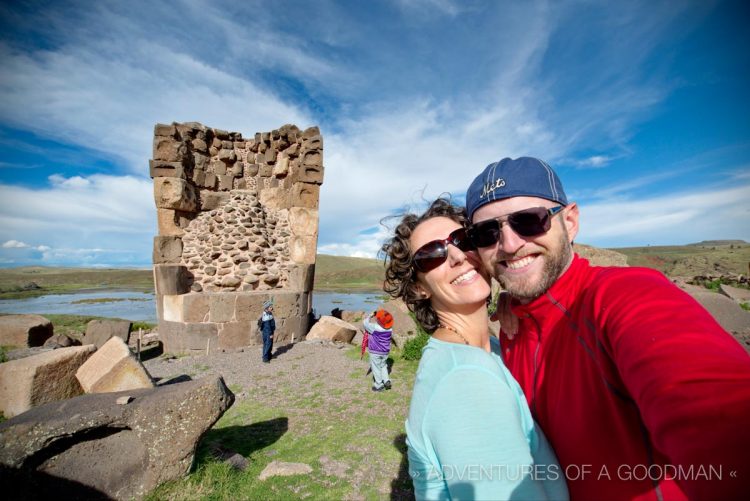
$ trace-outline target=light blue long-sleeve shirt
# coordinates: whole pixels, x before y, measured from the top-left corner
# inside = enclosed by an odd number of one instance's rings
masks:
[[[533,420],[521,389],[505,366],[500,356],[500,346],[496,338],[491,337],[491,354],[476,347],[446,342],[431,338],[424,350],[416,377],[408,420],[406,424],[409,466],[417,499],[490,499],[494,500],[511,499],[537,500],[542,499],[567,499],[568,495],[563,473],[545,437]]]

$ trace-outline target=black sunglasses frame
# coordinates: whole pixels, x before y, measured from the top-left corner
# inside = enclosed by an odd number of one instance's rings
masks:
[[[448,254],[447,244],[452,244],[463,252],[476,250],[470,239],[466,228],[462,227],[451,232],[447,238],[430,241],[419,248],[412,257],[412,265],[415,270],[426,273],[441,265],[446,261]]]
[[[474,223],[468,228],[467,233],[473,245],[478,248],[490,247],[502,241],[502,224],[508,224],[513,231],[520,236],[530,238],[545,234],[551,227],[551,219],[566,207],[561,205],[552,208],[538,207],[530,208],[518,211],[498,217]],[[528,221],[523,221],[519,219],[530,215],[538,216],[536,220]]]

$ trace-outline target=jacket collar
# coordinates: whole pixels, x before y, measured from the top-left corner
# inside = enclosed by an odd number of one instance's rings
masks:
[[[530,315],[539,318],[543,318],[543,314],[547,308],[557,303],[568,309],[574,298],[578,296],[585,286],[585,272],[589,267],[588,261],[575,254],[569,267],[551,287],[543,294],[529,303],[525,304],[521,304],[514,301],[511,306],[513,313],[521,319]]]

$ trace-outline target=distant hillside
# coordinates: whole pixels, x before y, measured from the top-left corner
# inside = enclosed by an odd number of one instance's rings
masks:
[[[320,254],[316,256],[315,283],[315,290],[362,291],[382,291],[382,282],[384,274],[384,268],[382,260],[326,255]]]
[[[710,246],[727,246],[731,245],[735,246],[740,245],[750,245],[746,241],[742,240],[706,240],[696,243],[688,244],[688,246],[701,246],[705,247]]]
[[[29,267],[7,268],[0,269],[0,299],[12,299],[50,294],[57,294],[71,292],[84,289],[120,289],[153,291],[153,270],[72,268],[31,266]]]
[[[680,246],[653,246],[610,249],[627,256],[628,265],[655,268],[670,276],[682,276],[713,275],[731,273],[747,275],[749,271],[750,261],[750,243],[738,240],[715,240]]]

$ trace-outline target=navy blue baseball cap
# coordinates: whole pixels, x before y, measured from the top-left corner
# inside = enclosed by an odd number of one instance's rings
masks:
[[[564,206],[569,204],[558,176],[546,162],[532,157],[520,157],[516,159],[506,158],[488,165],[480,175],[476,177],[467,190],[466,197],[467,212],[470,221],[477,209],[488,203],[513,197],[524,196],[541,198],[556,202]]]

